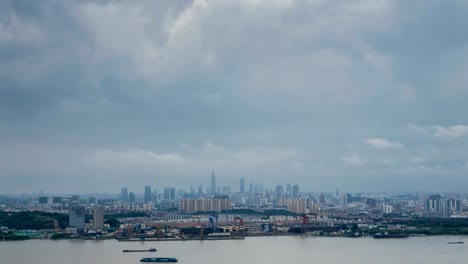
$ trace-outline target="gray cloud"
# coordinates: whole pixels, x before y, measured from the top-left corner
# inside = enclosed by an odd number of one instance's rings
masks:
[[[368,162],[368,160],[356,154],[350,154],[352,155],[342,157],[341,160],[344,164],[348,166],[359,167],[365,166]]]
[[[0,166],[0,192],[36,191],[40,189],[55,191],[89,189],[112,191],[133,183],[184,186],[188,183],[207,182],[212,167],[227,184],[236,184],[238,177],[271,185],[295,181],[312,190],[331,190],[337,187],[345,190],[456,189],[468,182],[464,177],[467,145],[466,67],[468,42],[467,5],[462,1],[315,1],[86,1],[69,2],[51,0],[39,2],[1,1],[0,6]],[[404,188],[394,182],[407,181]],[[380,178],[378,185],[370,179]]]
[[[386,139],[382,138],[366,138],[368,139],[363,139],[363,142],[375,148],[380,149],[399,149],[404,147],[404,145],[400,143],[396,142],[392,142]]]

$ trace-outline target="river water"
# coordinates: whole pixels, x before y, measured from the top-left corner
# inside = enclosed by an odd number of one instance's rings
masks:
[[[341,238],[307,237],[258,237],[241,240],[217,241],[180,241],[158,242],[120,242],[113,240],[98,241],[66,240],[57,241],[47,240],[39,240],[0,242],[0,264],[126,264],[139,263],[140,257],[175,257],[179,259],[179,263],[204,264],[216,264],[279,263],[283,264],[306,263],[334,264],[373,263],[401,264],[406,263],[431,264],[468,263],[468,237],[458,236],[435,236],[433,237],[415,237],[403,239]],[[159,251],[155,253],[148,252],[138,253],[122,253],[122,249],[147,249],[154,246]],[[465,244],[448,245],[448,241],[464,241]]]

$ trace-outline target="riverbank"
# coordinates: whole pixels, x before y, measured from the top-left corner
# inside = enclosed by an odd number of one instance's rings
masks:
[[[202,238],[198,237],[148,237],[143,240],[137,237],[131,238],[121,238],[114,236],[88,237],[63,237],[56,239],[48,237],[40,237],[8,236],[0,237],[0,242],[27,240],[114,240],[122,242],[160,242],[183,241],[215,240],[242,240],[246,238],[267,237],[312,237],[335,238],[373,238],[373,234],[354,235],[348,234],[328,234],[324,235],[308,233],[303,234],[293,233],[258,233],[256,234],[248,234],[244,236],[216,237],[206,237]],[[448,234],[437,234],[429,235],[417,233],[409,233],[401,232],[398,234],[404,234],[408,237],[444,236]],[[468,237],[466,234],[456,234],[460,236]]]

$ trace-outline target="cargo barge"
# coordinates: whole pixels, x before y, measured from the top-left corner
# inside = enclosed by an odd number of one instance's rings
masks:
[[[407,238],[410,237],[406,234],[390,234],[386,233],[382,234],[380,233],[376,233],[373,238],[376,239],[383,239],[400,238]]]
[[[175,258],[166,258],[160,257],[156,257],[154,258],[143,258],[139,261],[142,262],[177,262],[179,261]]]
[[[121,252],[127,252],[125,253],[132,252],[154,252],[158,251],[154,248],[149,248],[151,249],[134,250],[124,250]]]

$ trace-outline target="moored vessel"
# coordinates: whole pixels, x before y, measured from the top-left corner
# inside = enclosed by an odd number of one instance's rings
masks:
[[[387,232],[383,234],[379,233],[375,234],[373,238],[375,239],[379,239],[394,238],[408,238],[408,235],[406,234],[388,234]]]

